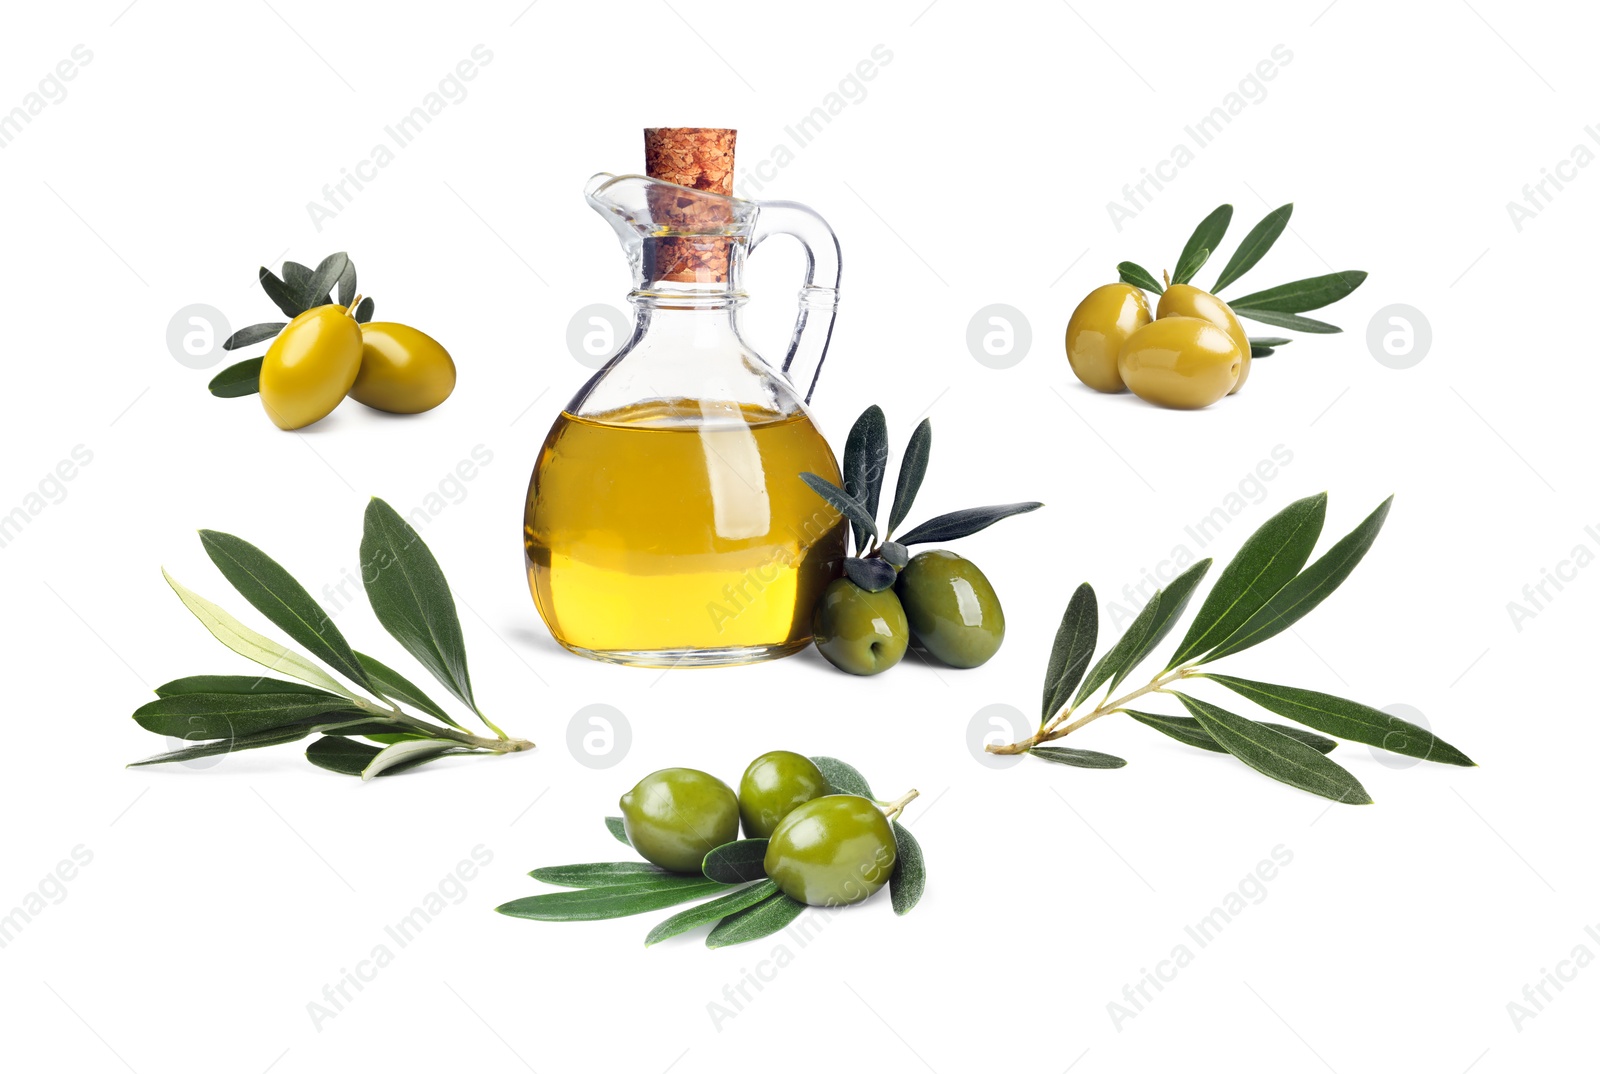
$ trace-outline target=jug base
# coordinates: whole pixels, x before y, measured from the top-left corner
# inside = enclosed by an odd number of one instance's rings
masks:
[[[768,645],[648,650],[595,650],[560,642],[570,651],[597,661],[629,666],[655,668],[679,668],[733,666],[763,662],[793,655],[811,644],[810,637],[800,640]]]

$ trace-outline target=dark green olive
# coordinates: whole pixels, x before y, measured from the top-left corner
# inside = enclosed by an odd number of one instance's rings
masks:
[[[802,755],[787,751],[771,751],[757,758],[748,766],[742,777],[738,795],[743,831],[746,838],[768,838],[785,815],[799,805],[830,792],[831,788],[814,762]]]
[[[909,633],[906,615],[892,588],[873,593],[861,588],[846,578],[839,578],[828,584],[814,612],[813,629],[817,649],[835,667],[855,675],[875,675],[899,662],[908,647]]]
[[[986,577],[972,562],[949,551],[937,550],[918,553],[900,573],[896,586],[911,630],[920,645],[939,660],[955,668],[972,668],[983,664],[999,650],[1005,634],[1005,619],[998,597]]]
[[[669,768],[650,773],[620,799],[625,831],[632,846],[647,860],[673,872],[700,873],[704,856],[711,850],[738,837],[739,805],[733,790],[717,778],[701,771],[685,768]]]
[[[826,795],[801,804],[786,815],[771,835],[764,862],[766,874],[790,897],[812,906],[839,906],[858,902],[871,896],[889,880],[896,860],[896,847],[892,827],[879,807],[869,799],[853,795]]]

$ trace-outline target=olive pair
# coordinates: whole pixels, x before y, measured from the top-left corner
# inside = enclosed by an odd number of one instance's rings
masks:
[[[1080,304],[1070,318],[1066,336],[1067,357],[1074,372],[1086,385],[1103,392],[1119,392],[1125,388],[1146,401],[1173,408],[1197,410],[1241,389],[1250,372],[1251,348],[1242,324],[1224,301],[1201,289],[1185,284],[1172,284],[1162,293],[1153,320],[1144,290],[1119,282],[1095,289]]]
[[[834,794],[814,762],[796,753],[775,750],[753,760],[741,780],[739,795],[715,776],[690,768],[668,768],[649,774],[620,799],[625,832],[632,846],[649,861],[671,871],[698,874],[709,851],[737,839],[742,819],[746,837],[769,839],[764,862],[765,873],[789,896],[808,905],[845,905],[867,898],[887,882],[895,860],[895,842],[889,822],[874,802],[858,796]]]
[[[916,554],[899,572],[893,587],[876,592],[867,591],[848,579],[837,579],[825,590],[814,616],[813,631],[818,650],[836,667],[859,676],[876,674],[900,662],[913,635],[923,649],[952,668],[978,667],[994,655],[1003,641],[1005,626],[1003,610],[991,584],[974,563],[949,551],[936,550]]]
[[[264,356],[259,376],[259,394],[270,419],[282,429],[291,430],[310,425],[333,411],[346,395],[368,406],[391,413],[412,414],[432,409],[452,393],[456,378],[455,364],[443,347],[426,334],[403,324],[388,322],[357,323],[354,302],[348,307],[330,303],[301,312],[280,331]]]

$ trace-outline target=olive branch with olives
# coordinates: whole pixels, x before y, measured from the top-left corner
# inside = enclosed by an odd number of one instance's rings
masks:
[[[810,471],[798,475],[805,484],[849,521],[854,553],[843,560],[844,578],[835,580],[821,598],[813,623],[817,649],[834,665],[853,674],[877,674],[903,657],[908,632],[935,656],[953,667],[972,667],[987,661],[1003,639],[1003,618],[986,578],[972,564],[946,552],[926,552],[912,558],[908,546],[948,542],[974,534],[1005,518],[1036,510],[1043,504],[1033,501],[969,508],[934,516],[897,537],[896,531],[909,514],[926,475],[932,444],[931,419],[923,419],[913,432],[901,460],[887,525],[880,529],[876,520],[890,455],[886,417],[875,404],[864,411],[849,431],[842,459],[842,487]],[[920,606],[907,579],[955,571],[965,576],[964,584],[982,591],[991,608],[991,622],[952,638],[939,629],[940,610]],[[829,619],[845,606],[866,605],[870,620],[891,623],[898,637],[873,639],[872,646],[892,651],[889,656],[864,664],[850,647],[854,639],[830,629]]]
[[[926,885],[926,866],[919,844],[898,818],[918,793],[914,789],[892,802],[878,801],[860,771],[835,758],[774,751],[757,758],[745,771],[738,794],[711,774],[681,767],[650,773],[619,801],[624,815],[604,818],[614,838],[637,851],[645,861],[593,862],[533,869],[531,878],[563,890],[514,899],[495,908],[505,916],[540,921],[593,921],[631,916],[707,899],[660,922],[645,937],[646,946],[710,925],[704,945],[718,949],[780,933],[810,906],[834,908],[863,902],[887,885],[894,913],[904,916],[920,901]]]
[[[184,762],[294,742],[319,734],[305,752],[306,761],[324,769],[368,779],[395,774],[448,756],[516,753],[534,748],[533,742],[508,736],[484,715],[474,698],[463,638],[451,591],[435,558],[414,529],[384,501],[374,498],[367,507],[360,547],[364,588],[374,613],[387,632],[493,732],[493,737],[471,733],[411,681],[375,658],[353,650],[327,614],[289,572],[255,546],[235,536],[211,530],[199,531],[204,549],[221,573],[253,607],[331,669],[371,694],[367,698],[348,689],[311,658],[251,629],[225,610],[162,573],[178,597],[215,638],[236,653],[292,680],[262,675],[196,675],[156,686],[157,698],[132,714],[143,729],[193,744],[137,762],[132,766]]]
[[[1184,637],[1162,670],[1141,687],[1114,697],[1119,687],[1174,629],[1213,561],[1196,562],[1152,597],[1116,643],[1091,666],[1097,643],[1098,612],[1094,589],[1085,582],[1072,595],[1056,635],[1046,669],[1039,730],[1015,743],[988,745],[988,752],[1004,755],[1026,754],[1068,766],[1105,769],[1125,766],[1124,759],[1100,752],[1045,745],[1075,733],[1106,715],[1123,714],[1190,747],[1229,754],[1271,778],[1341,803],[1364,804],[1373,801],[1357,779],[1326,756],[1343,739],[1438,763],[1473,767],[1473,760],[1429,731],[1364,704],[1316,691],[1218,674],[1205,665],[1253,647],[1290,628],[1337,589],[1371,548],[1389,512],[1392,496],[1308,566],[1323,525],[1328,497],[1324,492],[1292,503],[1253,532],[1219,576]],[[1197,681],[1210,681],[1299,726],[1263,722],[1242,716],[1176,688]],[[1156,714],[1131,707],[1143,697],[1174,697],[1188,716]],[[1103,686],[1106,694],[1085,711],[1089,697]]]

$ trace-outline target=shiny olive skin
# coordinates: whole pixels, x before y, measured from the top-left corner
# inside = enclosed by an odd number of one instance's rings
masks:
[[[1182,316],[1195,317],[1209,322],[1224,330],[1241,350],[1243,357],[1237,382],[1229,394],[1237,393],[1244,385],[1251,369],[1251,353],[1248,335],[1238,318],[1223,300],[1199,288],[1184,284],[1170,285],[1158,301],[1156,317]]]
[[[704,857],[711,849],[738,838],[739,804],[733,790],[716,777],[692,768],[667,768],[649,774],[619,800],[625,831],[633,848],[647,860],[673,872],[700,873]]]
[[[916,554],[901,571],[895,585],[914,638],[926,651],[953,668],[974,668],[986,662],[999,650],[1005,634],[1005,617],[995,590],[974,563],[950,551],[934,550]]]
[[[764,860],[765,873],[790,897],[811,906],[840,906],[862,901],[878,891],[890,878],[897,855],[892,827],[879,807],[869,799],[853,795],[828,795],[811,800],[789,812],[772,833]]]
[[[288,323],[275,338],[264,356],[259,378],[259,393],[263,406],[273,422],[281,429],[294,430],[311,424],[331,413],[348,393],[357,376],[362,358],[362,339],[360,326],[342,306],[331,304],[304,311]]]
[[[767,838],[789,812],[808,801],[830,793],[830,787],[815,763],[805,756],[787,751],[771,751],[757,758],[747,767],[740,782],[738,796],[743,832],[746,838]]]
[[[407,325],[390,322],[372,322],[361,326],[363,351],[359,372],[349,392],[351,397],[372,408],[396,414],[412,414],[424,412],[442,403],[453,391],[456,381],[456,369],[452,358],[442,345],[426,334]]]
[[[1127,386],[1143,400],[1179,410],[1204,408],[1226,396],[1236,383],[1243,360],[1238,347],[1224,330],[1200,318],[1174,316],[1155,320],[1129,337],[1119,355],[1119,368]]]
[[[1101,286],[1088,294],[1070,316],[1065,339],[1066,351],[1070,366],[1082,382],[1098,391],[1112,393],[1123,391],[1125,387],[1118,368],[1118,356],[1122,343],[1136,330],[1151,322],[1152,318],[1145,291],[1123,282]]]
[[[873,594],[863,589],[845,577],[830,582],[819,600],[813,616],[813,633],[817,649],[834,666],[849,673],[864,676],[877,674],[893,666],[904,656],[909,640],[909,629],[905,613],[892,587]]]

